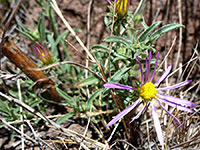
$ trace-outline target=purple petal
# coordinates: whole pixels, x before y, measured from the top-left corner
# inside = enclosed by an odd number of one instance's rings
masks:
[[[146,58],[146,76],[144,84],[148,81],[149,69],[149,67],[147,57]]]
[[[174,89],[185,85],[191,82],[193,80],[188,80],[183,82],[182,82],[174,85],[162,88],[158,88],[158,91],[165,90]]]
[[[179,120],[166,109],[161,103],[157,100],[160,105],[171,118],[179,125],[181,124]]]
[[[114,83],[107,83],[103,85],[105,86],[103,87],[110,88],[123,89],[133,90],[137,90],[135,88],[128,86],[120,84]]]
[[[147,71],[146,72],[146,81],[145,84],[148,80],[150,71],[151,57],[152,55],[150,50],[149,55],[149,61],[146,67]]]
[[[31,46],[31,47],[35,54],[37,54],[37,51],[35,47]]]
[[[115,123],[128,113],[141,102],[141,99],[138,99],[138,100],[128,107],[121,112],[110,121],[106,126],[107,127],[108,127],[114,124]]]
[[[131,123],[135,120],[138,119],[145,109],[147,105],[148,104],[145,104],[142,109],[143,110],[139,110],[141,111],[133,118],[132,119],[129,123]]]
[[[161,128],[159,119],[155,108],[151,102],[152,110],[152,114],[154,122],[154,124],[156,131],[158,139],[161,145],[164,146],[164,139],[162,133],[162,129]]]
[[[43,44],[42,46],[45,54],[46,53],[48,56],[50,54],[48,48],[47,50],[47,46],[45,42],[43,47]]]
[[[43,51],[43,49],[41,45],[42,44],[40,44],[36,42],[34,43],[35,47],[36,50],[38,55],[40,56],[42,51]]]
[[[39,42],[35,42],[34,45],[37,47],[41,47],[39,43],[41,42],[37,43]]]
[[[194,111],[186,107],[182,106],[179,104],[177,104],[173,102],[171,102],[165,99],[161,99],[162,98],[156,97],[159,98],[159,100],[170,106],[178,109],[178,110],[187,111],[185,112],[193,113]]]
[[[108,1],[111,6],[112,4],[110,0],[106,0]]]
[[[41,54],[41,49],[39,47],[35,47],[36,53],[37,54],[40,56]]]
[[[138,56],[136,56],[136,58],[139,64],[141,73],[141,79],[142,85],[144,80],[142,67],[140,60]]]
[[[159,98],[164,99],[168,101],[176,104],[185,105],[191,107],[196,107],[196,104],[187,100],[178,98],[176,97],[165,95],[161,95],[160,93]]]
[[[156,65],[155,63],[154,71],[150,80],[150,82],[151,82],[155,74],[157,66],[159,56],[159,52],[158,52],[156,60]]]
[[[155,85],[159,85],[166,77],[169,73],[172,67],[172,65],[170,64],[167,69],[162,75],[159,80],[155,83]]]

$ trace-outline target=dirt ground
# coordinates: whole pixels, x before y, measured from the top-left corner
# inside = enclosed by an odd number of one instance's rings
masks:
[[[172,48],[172,50],[168,58],[168,63],[175,65],[179,48],[182,50],[178,59],[180,63],[185,64],[190,59],[194,51],[196,44],[199,44],[200,36],[200,1],[198,0],[147,0],[148,5],[144,17],[145,22],[149,25],[156,21],[162,21],[161,26],[172,23],[181,23],[186,27],[182,29],[182,34],[180,33],[180,29],[174,30],[164,35],[158,39],[155,46],[156,50],[161,52],[161,56],[164,58],[167,53],[172,45],[174,39],[176,39],[175,43]],[[88,32],[87,25],[88,9],[90,0],[57,0],[58,5],[62,12],[65,18],[73,28],[80,28],[83,32],[77,34],[83,42],[87,47],[91,47],[93,45],[102,43],[104,38],[109,35],[110,35],[109,31],[104,24],[104,15],[108,10],[107,6],[108,2],[105,0],[92,0],[90,14],[90,28]],[[28,9],[20,9],[19,14],[26,27],[30,29],[34,29],[33,20],[37,21],[40,15],[41,8],[38,5],[34,0],[24,1],[24,5]],[[5,129],[1,129],[0,140],[0,149],[10,150],[13,149],[20,149],[19,138],[10,139],[11,131]],[[26,39],[21,37],[18,33],[14,33],[14,38],[19,42],[23,43],[23,49],[25,53],[29,53],[31,51],[27,46],[32,43]],[[79,62],[83,64],[85,63],[85,60],[80,57],[72,48],[68,46],[68,50],[71,57],[72,61]],[[195,65],[191,77],[192,78],[197,81],[200,79],[200,70],[199,72],[200,62],[196,61],[198,65]],[[75,124],[71,124],[73,125],[66,124],[65,127],[68,127],[82,134],[84,130],[81,125]],[[76,41],[73,36],[70,35],[67,39],[74,46],[83,53],[84,53],[81,47]],[[60,18],[57,16],[56,18],[60,32],[61,33],[66,30],[66,28]],[[52,138],[58,134],[56,133],[53,135],[47,134],[54,132],[50,130],[46,133],[41,131],[41,136],[44,138]],[[131,0],[131,5],[130,9],[133,11],[136,10],[140,0]],[[0,13],[0,19],[1,23],[5,23],[6,21],[3,15]],[[3,10],[5,15],[7,13],[12,9],[8,7],[7,10]],[[92,133],[88,133],[87,137],[93,137]],[[47,28],[51,29],[52,27],[48,25],[48,21],[46,24]],[[183,76],[183,80],[185,80],[187,76]],[[90,36],[89,41],[87,40],[89,34]],[[0,4],[0,8],[3,9],[1,3]],[[198,45],[198,54],[200,51]],[[62,146],[60,149],[64,149]],[[16,16],[15,20],[18,19]],[[38,147],[34,149],[39,149]],[[173,68],[174,71],[176,68]]]

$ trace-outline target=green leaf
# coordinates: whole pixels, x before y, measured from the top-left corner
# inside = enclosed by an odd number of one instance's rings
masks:
[[[159,25],[160,25],[161,21],[157,21],[159,22],[156,22],[149,27],[142,33],[138,39],[141,43],[143,41],[149,36],[147,35],[150,35],[153,30]]]
[[[122,69],[117,71],[111,78],[110,82],[119,82],[125,73],[126,73],[132,68],[130,67],[125,67]]]
[[[57,124],[61,124],[62,123],[73,116],[76,112],[71,112],[67,114],[58,119],[59,120],[55,123]]]
[[[19,20],[17,21],[20,26],[21,28],[22,26],[22,29],[26,32],[31,32],[28,28],[24,26],[24,24],[20,21]]]
[[[112,42],[116,42],[121,43],[127,46],[128,48],[131,43],[124,39],[124,38],[117,36],[110,36],[112,37],[108,37],[103,41],[105,42],[109,42],[107,43]]]
[[[109,23],[109,22],[108,18],[105,16],[104,18],[104,22],[107,27]]]
[[[38,25],[38,29],[40,37],[40,39],[42,42],[45,41],[45,29],[44,16],[43,12],[41,10],[40,15],[40,19]]]
[[[145,30],[149,28],[149,26],[144,22],[141,23]]]
[[[156,40],[163,34],[174,29],[184,27],[184,25],[180,24],[169,24],[167,25],[166,25],[160,28],[156,31],[150,36],[150,40],[152,43]]]
[[[69,32],[67,29],[66,31],[59,35],[56,40],[55,45],[56,47],[58,45],[61,40],[62,40],[64,36],[68,34]]]
[[[90,109],[91,104],[95,98],[96,99],[103,91],[103,89],[99,89],[97,90],[91,95],[86,104],[87,109]]]
[[[51,36],[53,35],[48,34],[47,37],[48,41],[50,44],[51,46],[52,54],[56,59],[58,56],[58,51],[53,37]]]
[[[40,98],[39,100],[35,100],[30,103],[29,106],[32,107],[38,106],[42,101]]]
[[[94,84],[98,82],[100,80],[94,76],[91,76],[79,82],[76,86],[77,87],[81,87]]]
[[[4,124],[2,125],[0,125],[0,128],[7,126]]]
[[[142,0],[138,6],[138,7],[135,13],[134,14],[136,15],[140,13],[143,6],[146,1],[147,0]]]
[[[117,56],[111,61],[115,62],[119,60],[126,60],[130,61],[131,57],[130,59],[128,56],[121,54],[117,53],[113,53]]]
[[[8,105],[6,105],[1,99],[0,101],[0,111],[4,112],[8,114],[10,113],[10,109],[9,109]]]
[[[57,92],[65,99],[68,100],[66,101],[70,103],[70,104],[71,106],[74,100],[74,98],[73,98],[59,88],[57,86],[56,88]]]
[[[32,35],[31,33],[22,31],[20,29],[16,28],[16,30],[29,39],[33,41],[35,41],[37,38]]]
[[[90,52],[92,53],[108,53],[106,54],[110,53],[106,50],[100,49],[95,49]]]
[[[104,49],[108,51],[109,51],[109,46],[107,45],[100,44],[102,45],[96,45],[91,47],[92,51],[94,49]]]

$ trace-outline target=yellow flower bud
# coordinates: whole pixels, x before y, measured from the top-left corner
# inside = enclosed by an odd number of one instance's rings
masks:
[[[128,11],[130,4],[130,0],[116,0],[115,10],[115,14],[117,14],[117,18],[120,19],[126,15]]]

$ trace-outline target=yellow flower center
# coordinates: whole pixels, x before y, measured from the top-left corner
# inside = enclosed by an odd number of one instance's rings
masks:
[[[138,89],[140,96],[144,101],[146,100],[151,101],[151,99],[156,97],[157,89],[156,90],[154,84],[150,83],[152,82],[148,82],[146,83],[141,87]]]
[[[42,57],[46,55],[45,54],[44,52],[41,52],[41,55]]]

